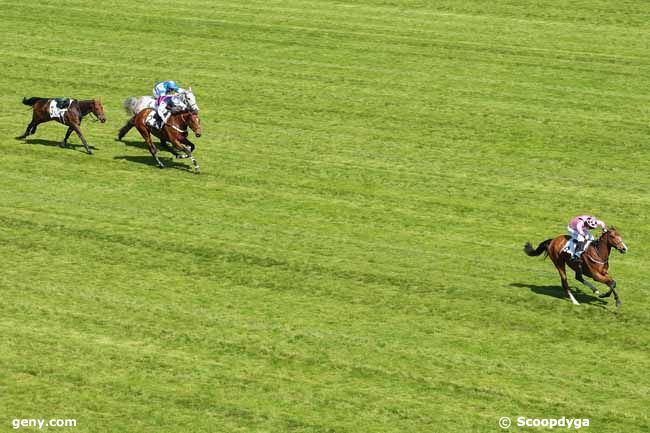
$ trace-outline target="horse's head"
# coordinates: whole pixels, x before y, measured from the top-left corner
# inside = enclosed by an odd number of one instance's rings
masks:
[[[606,240],[608,246],[612,247],[616,249],[621,253],[626,253],[628,249],[621,236],[618,232],[616,228],[612,227],[609,227],[603,231],[603,235],[600,237]]]
[[[184,90],[180,95],[182,95],[184,102],[189,108],[189,110],[195,113],[199,113],[199,108],[197,104],[195,95],[193,94],[191,86],[187,88],[189,89]]]
[[[195,113],[190,111],[189,115],[188,124],[190,128],[194,131],[196,137],[200,137],[201,135],[201,129],[199,116]]]
[[[90,104],[91,112],[103,123],[107,122],[106,121],[106,120],[103,107],[101,101],[96,99],[93,99]]]

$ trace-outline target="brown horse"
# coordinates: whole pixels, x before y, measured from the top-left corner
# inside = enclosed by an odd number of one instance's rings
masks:
[[[617,307],[622,305],[616,289],[616,281],[608,275],[610,248],[615,248],[621,253],[627,253],[627,247],[618,232],[613,226],[604,230],[600,238],[590,244],[582,254],[579,261],[570,261],[570,255],[562,251],[569,240],[569,236],[565,235],[559,236],[553,239],[547,239],[534,250],[530,243],[526,243],[524,250],[528,256],[538,256],[543,253],[549,256],[560,274],[561,282],[567,296],[574,304],[579,305],[569,288],[565,267],[566,263],[574,271],[576,279],[590,288],[595,294],[599,294],[597,288],[583,278],[583,274],[599,282],[605,284],[609,287],[609,291],[599,297],[609,297],[613,292]]]
[[[22,139],[35,133],[39,124],[53,120],[68,126],[64,139],[60,146],[67,147],[67,141],[73,130],[79,136],[88,154],[93,154],[87,142],[80,129],[80,125],[83,117],[92,112],[103,124],[106,120],[102,104],[99,100],[71,100],[63,117],[50,117],[49,107],[53,99],[33,97],[31,98],[23,98],[23,104],[33,107],[33,114],[31,122],[28,125],[24,134],[15,138]]]
[[[192,153],[195,147],[188,139],[188,127],[194,131],[196,137],[200,137],[201,133],[200,120],[197,114],[193,112],[184,112],[172,114],[164,125],[162,129],[157,129],[153,128],[147,124],[147,118],[152,109],[145,109],[134,116],[133,123],[144,139],[152,155],[161,169],[165,167],[157,155],[158,150],[151,137],[153,135],[159,138],[162,145],[166,145],[167,141],[171,142],[172,146],[169,150],[178,158],[189,157],[192,161],[196,173],[200,173],[200,168]],[[176,150],[185,152],[186,156],[182,156],[176,152]]]

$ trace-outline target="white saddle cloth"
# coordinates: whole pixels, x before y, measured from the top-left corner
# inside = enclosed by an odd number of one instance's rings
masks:
[[[145,121],[146,124],[151,127],[156,128],[158,127],[158,123],[156,115],[156,111],[153,110],[149,112]]]
[[[51,118],[58,118],[62,120],[63,120],[63,117],[68,110],[69,107],[72,102],[72,100],[70,100],[70,105],[69,103],[68,108],[62,109],[58,108],[56,100],[52,100],[49,105],[49,113]]]

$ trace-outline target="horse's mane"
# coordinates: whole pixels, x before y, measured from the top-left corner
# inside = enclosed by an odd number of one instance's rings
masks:
[[[40,101],[45,101],[51,99],[51,98],[36,97],[32,97],[28,98],[24,97],[22,101],[23,104],[32,106],[33,105],[37,102]]]
[[[596,248],[598,248],[599,244],[599,240],[600,241],[606,236],[607,236],[609,232],[616,231],[616,227],[612,226],[610,226],[605,229],[599,238],[594,240],[594,241],[590,244]]]

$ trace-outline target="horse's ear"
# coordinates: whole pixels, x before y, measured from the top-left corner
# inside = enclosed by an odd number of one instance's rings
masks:
[[[188,86],[188,91],[191,92],[192,92],[192,86],[190,86],[192,85]]]

